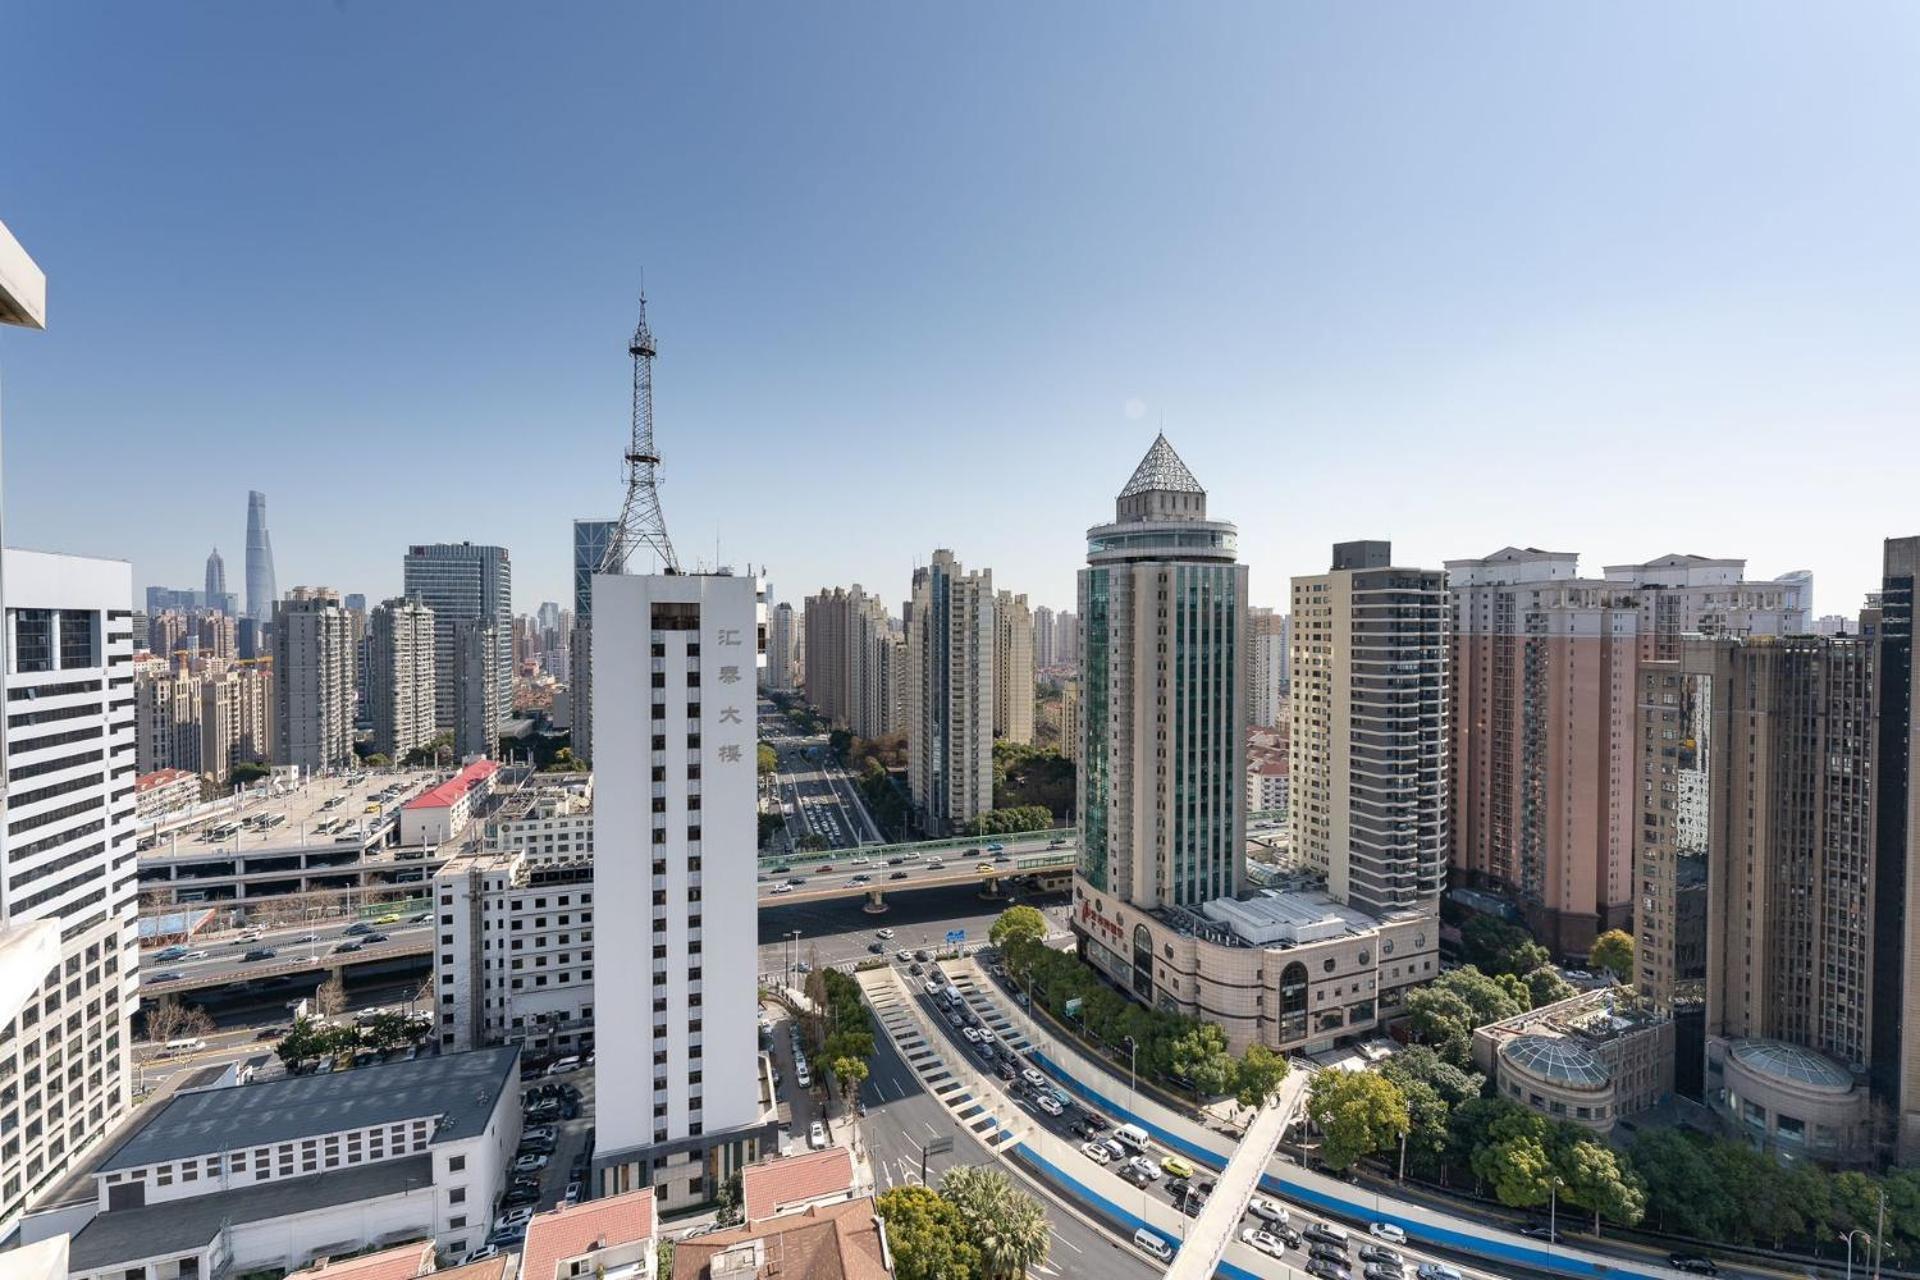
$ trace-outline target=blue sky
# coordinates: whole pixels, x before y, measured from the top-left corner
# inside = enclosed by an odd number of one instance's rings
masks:
[[[409,541],[475,539],[512,548],[518,607],[564,598],[570,518],[616,511],[629,396],[625,344],[643,266],[660,348],[656,392],[669,524],[684,559],[766,562],[782,598],[856,580],[895,599],[935,545],[1045,604],[1068,605],[1084,542],[1162,423],[1225,517],[1238,521],[1257,601],[1281,603],[1289,575],[1323,570],[1331,541],[1388,536],[1403,562],[1429,564],[1517,543],[1581,551],[1587,568],[1674,551],[1746,556],[1755,574],[1812,568],[1821,612],[1852,612],[1877,577],[1880,538],[1920,532],[1919,11],[1908,5],[1639,4],[457,5],[11,4],[0,10],[10,101],[0,136],[0,215],[50,274],[50,331],[4,334],[8,540],[133,559],[136,583],[196,584],[216,542],[239,583],[247,488],[268,491],[280,581],[390,594]]]

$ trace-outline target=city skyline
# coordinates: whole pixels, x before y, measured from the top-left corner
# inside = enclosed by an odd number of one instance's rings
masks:
[[[1913,14],[1887,7],[1808,29],[1785,10],[1705,9],[1634,24],[1559,12],[1512,22],[1403,12],[1395,41],[1373,41],[1358,17],[1224,10],[1209,24],[1131,13],[1097,25],[1039,13],[996,35],[906,13],[863,24],[858,57],[835,23],[781,15],[607,15],[568,26],[407,13],[20,15],[24,85],[65,127],[17,139],[0,161],[20,199],[9,220],[55,277],[54,326],[9,378],[11,518],[22,543],[134,557],[136,583],[196,582],[207,545],[240,545],[227,516],[249,486],[272,494],[280,582],[337,582],[378,600],[399,590],[394,551],[424,541],[487,540],[513,550],[528,600],[565,598],[571,518],[614,509],[629,390],[624,347],[644,267],[653,304],[665,501],[689,561],[763,562],[783,600],[853,580],[902,596],[914,565],[888,548],[950,546],[1038,606],[1070,603],[1082,518],[1162,425],[1239,520],[1253,603],[1276,607],[1332,540],[1388,536],[1413,564],[1487,554],[1516,540],[1613,564],[1678,552],[1745,557],[1754,578],[1812,569],[1819,613],[1854,614],[1920,462],[1898,443],[1920,406],[1909,226],[1920,196],[1911,174],[1866,160],[1897,148],[1920,100],[1899,69]],[[83,479],[64,440],[165,441],[192,454],[202,520],[161,519],[135,467],[96,477],[97,509],[60,501]],[[890,539],[849,547],[846,521],[792,518],[854,492]],[[1408,477],[1387,482],[1394,519],[1349,528],[1351,496],[1379,490],[1383,453]],[[526,95],[437,109],[512,58]],[[140,183],[150,216],[107,233],[107,181]],[[723,46],[762,69],[748,94],[718,95],[713,63]],[[619,101],[640,83],[658,108],[638,159]],[[779,479],[749,484],[736,519],[730,465],[779,453]],[[902,477],[933,470],[976,503],[930,504]],[[540,461],[511,469],[516,500],[477,514],[464,494],[491,488],[531,449]],[[205,76],[166,76],[170,50],[205,50]],[[246,189],[207,201],[210,174],[250,172]],[[518,255],[509,296],[490,271],[503,242]],[[1043,75],[1071,47],[1081,84]],[[97,85],[61,75],[78,58],[98,59]]]

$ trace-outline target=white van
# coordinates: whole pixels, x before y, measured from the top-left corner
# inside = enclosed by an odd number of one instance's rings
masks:
[[[1172,1261],[1176,1251],[1164,1238],[1147,1228],[1137,1228],[1132,1238],[1135,1246],[1144,1252],[1162,1261]]]
[[[163,1053],[168,1056],[198,1052],[206,1048],[206,1041],[200,1038],[183,1038],[167,1041]]]
[[[1114,1129],[1112,1136],[1125,1146],[1136,1152],[1145,1152],[1150,1144],[1150,1138],[1144,1129],[1132,1124],[1123,1124]]]

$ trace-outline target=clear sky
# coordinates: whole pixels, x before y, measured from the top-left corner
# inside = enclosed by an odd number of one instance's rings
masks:
[[[571,517],[617,511],[628,409],[627,340],[643,266],[660,350],[656,393],[669,525],[685,560],[767,563],[781,599],[853,580],[898,601],[914,564],[942,545],[1042,604],[1068,605],[1084,542],[1162,423],[1224,517],[1238,521],[1257,602],[1282,603],[1289,575],[1323,570],[1333,540],[1391,537],[1401,562],[1427,564],[1519,543],[1582,552],[1585,568],[1677,551],[1747,558],[1755,575],[1812,568],[1820,612],[1852,612],[1877,577],[1881,538],[1920,529],[1920,7],[1898,4],[723,4],[6,4],[0,11],[9,90],[0,139],[0,215],[50,274],[49,332],[4,334],[7,534],[14,543],[132,558],[136,584],[197,585],[213,544],[241,585],[246,489],[267,491],[280,582],[391,594],[409,541],[475,539],[512,548],[517,608],[565,597]]]

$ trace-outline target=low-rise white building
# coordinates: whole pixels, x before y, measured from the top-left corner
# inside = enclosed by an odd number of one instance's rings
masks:
[[[474,815],[478,804],[491,794],[494,776],[500,768],[496,762],[482,759],[469,764],[450,780],[424,792],[407,803],[400,813],[400,841],[403,845],[438,844],[452,839],[464,830]]]
[[[436,930],[434,989],[438,995],[436,1032],[444,1049],[455,1050],[509,1042],[523,1045],[530,1055],[586,1049],[593,1041],[593,867],[590,852],[539,854],[487,851],[455,856],[433,878]]]
[[[533,855],[566,857],[593,852],[592,774],[536,775],[532,784],[508,795],[486,822],[485,843],[490,850],[506,852],[522,851]]]
[[[1375,1035],[1404,1007],[1407,991],[1438,976],[1439,921],[1432,913],[1414,912],[1380,918],[1334,901],[1310,881],[1208,901],[1197,911],[1166,905],[1147,911],[1102,894],[1077,875],[1074,884],[1074,927],[1087,960],[1146,1004],[1219,1024],[1235,1052],[1256,1041],[1273,1050],[1315,1052]]]
[[[166,814],[191,807],[201,799],[201,781],[199,775],[183,769],[168,768],[138,776],[135,781],[135,816],[138,823],[150,823]]]
[[[484,1239],[521,1135],[516,1049],[501,1048],[183,1094],[161,1108],[93,1172],[97,1195],[88,1220],[72,1232],[68,1273],[76,1280],[201,1280],[231,1273],[298,1268],[319,1255],[336,1255],[410,1239],[431,1238],[440,1250],[461,1254]]]

